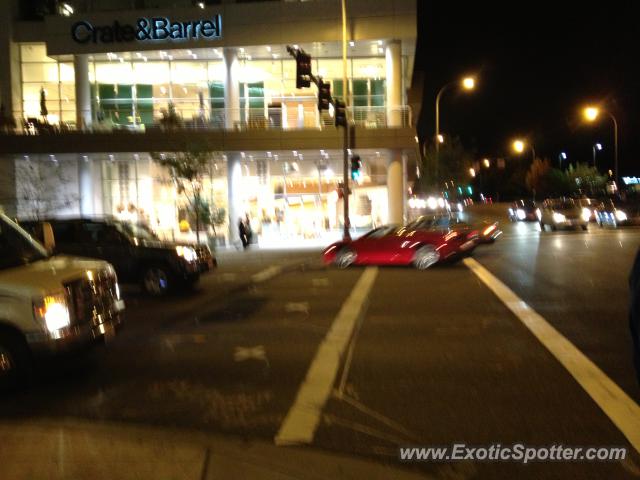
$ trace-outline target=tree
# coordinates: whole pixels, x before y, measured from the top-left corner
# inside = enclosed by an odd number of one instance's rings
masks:
[[[585,194],[592,196],[602,193],[605,189],[607,177],[599,174],[598,170],[596,168],[584,163],[578,163],[575,167],[570,165],[567,171],[567,175],[572,185],[572,190],[577,193]]]
[[[187,200],[189,213],[195,220],[196,226],[196,239],[199,244],[201,227],[211,225],[211,213],[208,205],[202,194],[202,186],[204,178],[211,174],[211,166],[214,160],[214,152],[193,148],[187,151],[172,153],[158,153],[154,152],[150,154],[155,162],[167,169],[176,187],[179,194],[183,194]]]
[[[560,196],[568,195],[573,192],[571,180],[565,172],[551,166],[551,162],[547,159],[542,159],[536,158],[530,166],[525,178],[525,184],[530,192],[541,197]]]
[[[458,138],[452,138],[450,142],[441,145],[439,151],[436,155],[435,145],[432,145],[426,150],[422,164],[421,172],[421,176],[416,182],[413,190],[425,193],[430,191],[441,192],[445,183],[452,181],[457,184],[465,184],[469,183],[469,169],[473,166],[474,153],[466,149]]]

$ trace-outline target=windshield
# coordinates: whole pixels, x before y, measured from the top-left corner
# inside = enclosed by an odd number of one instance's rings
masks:
[[[137,224],[125,222],[116,224],[120,231],[130,237],[135,238],[141,240],[153,241],[157,241],[158,237],[144,224]]]
[[[447,229],[451,226],[459,223],[457,218],[452,215],[447,214],[443,215],[423,216],[413,221],[406,226],[407,229],[420,229],[424,230],[435,229]]]
[[[6,269],[28,264],[40,260],[47,258],[47,254],[44,248],[34,240],[23,230],[16,224],[3,215],[0,215],[0,269]]]

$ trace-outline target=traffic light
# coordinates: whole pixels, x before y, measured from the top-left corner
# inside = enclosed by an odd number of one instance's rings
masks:
[[[356,181],[360,180],[361,176],[362,161],[361,160],[359,155],[353,155],[351,158],[351,176],[352,180]]]
[[[318,110],[320,111],[324,110],[328,110],[331,102],[331,85],[320,80],[318,86]]]
[[[296,89],[306,88],[310,87],[310,81],[312,72],[311,69],[311,56],[299,50],[296,56]]]
[[[340,126],[347,127],[346,106],[345,102],[340,100],[336,100],[334,104],[334,108],[335,110],[334,114],[335,122],[335,127]]]

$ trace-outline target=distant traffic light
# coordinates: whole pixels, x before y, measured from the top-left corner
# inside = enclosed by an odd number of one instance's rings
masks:
[[[361,159],[359,155],[353,155],[351,158],[351,176],[352,180],[356,181],[360,180],[362,174],[361,173],[362,163]]]
[[[320,111],[324,110],[328,110],[332,100],[331,95],[331,85],[320,80],[318,86],[318,110]]]
[[[335,112],[334,113],[335,122],[335,126],[342,126],[346,128],[347,126],[346,106],[345,102],[337,99],[334,103]]]
[[[311,81],[311,56],[299,50],[296,56],[296,89],[306,88],[310,87]]]

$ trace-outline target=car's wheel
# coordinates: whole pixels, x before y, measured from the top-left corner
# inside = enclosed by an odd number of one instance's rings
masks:
[[[14,389],[26,381],[31,370],[31,357],[25,341],[15,334],[10,332],[6,333],[0,331],[0,391],[5,391]]]
[[[353,250],[347,247],[342,247],[336,254],[334,262],[338,267],[343,268],[347,268],[355,262],[357,255]]]
[[[588,225],[581,225],[581,227],[583,231],[587,231],[588,229]]]
[[[172,275],[166,267],[161,265],[151,265],[144,270],[142,281],[143,287],[146,293],[152,296],[158,297],[166,295],[170,290],[172,286]]]
[[[418,270],[424,270],[430,267],[436,263],[440,260],[440,253],[431,245],[425,245],[418,248],[415,253],[414,257],[413,264]]]

